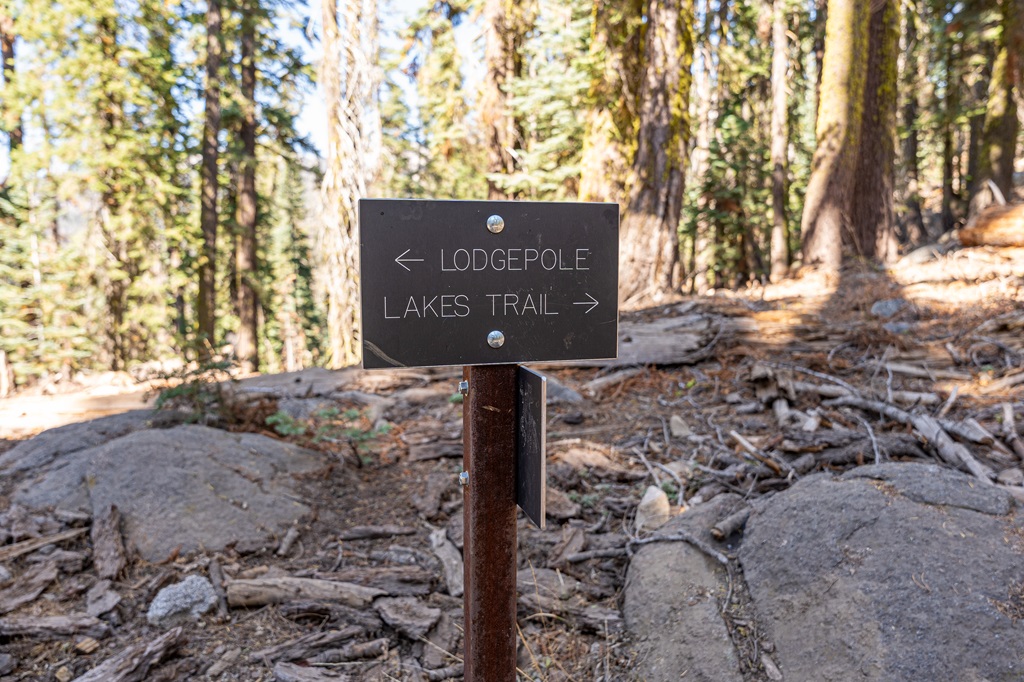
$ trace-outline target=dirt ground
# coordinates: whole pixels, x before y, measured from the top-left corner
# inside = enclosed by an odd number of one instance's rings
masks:
[[[810,470],[844,469],[870,459],[881,438],[914,434],[911,427],[889,416],[826,404],[830,397],[805,386],[848,387],[866,398],[963,424],[972,419],[995,440],[969,443],[976,457],[1006,483],[1024,492],[1011,470],[1020,470],[1021,460],[1004,425],[1006,404],[1020,416],[1024,407],[1024,250],[963,249],[923,263],[904,263],[887,272],[853,267],[835,281],[809,277],[739,292],[724,292],[621,315],[625,324],[693,314],[712,321],[704,349],[691,364],[618,368],[540,368],[559,384],[579,392],[580,401],[552,403],[548,412],[549,484],[557,498],[545,532],[521,518],[519,528],[520,569],[550,569],[581,582],[581,598],[553,613],[533,609],[544,601],[519,600],[520,678],[524,680],[630,680],[633,650],[620,622],[587,620],[580,609],[595,606],[617,613],[628,568],[628,555],[580,559],[569,554],[630,547],[637,505],[650,484],[666,491],[674,514],[728,490],[747,496],[772,494],[793,482],[778,462],[794,465],[801,455],[812,454]],[[115,585],[122,602],[105,616],[114,633],[84,654],[81,635],[48,641],[0,635],[0,651],[13,655],[18,667],[2,680],[72,680],[133,643],[152,640],[161,632],[145,623],[146,609],[159,589],[191,573],[205,574],[215,558],[228,578],[358,572],[402,564],[394,545],[431,558],[430,530],[445,528],[450,539],[460,538],[461,491],[457,483],[462,412],[457,369],[357,373],[345,388],[352,396],[328,399],[307,416],[281,418],[281,398],[270,391],[212,405],[215,423],[227,429],[255,431],[315,448],[324,454],[324,470],[303,482],[306,502],[316,510],[283,557],[274,545],[232,548],[214,555],[175,557],[159,565],[133,560]],[[333,625],[328,614],[267,607],[231,610],[225,620],[209,614],[187,630],[187,641],[140,680],[206,679],[211,666],[228,661],[218,680],[275,680],[273,660],[253,660],[250,654]],[[433,680],[417,667],[430,644],[400,635],[386,625],[371,634],[388,639],[386,655],[318,667],[357,680]],[[95,579],[89,572],[89,534],[62,543],[59,549],[83,554],[84,567],[60,576],[40,597],[7,616],[37,616],[75,611]],[[740,651],[752,652],[740,665],[747,680],[770,680],[757,657],[757,628],[744,627],[742,594],[721,596],[734,618],[733,638]],[[345,528],[390,525],[414,529],[409,536],[339,541]],[[437,573],[420,596],[429,605],[455,614],[462,600],[447,595]],[[857,449],[814,438],[824,428],[841,427],[864,435]],[[15,480],[0,473],[0,510],[7,509]],[[365,394],[388,399],[382,415],[367,407]],[[16,576],[32,557],[0,563]],[[579,451],[605,456],[599,464],[580,465]],[[458,664],[461,642],[443,656],[444,665]],[[0,535],[0,546],[32,537],[31,527],[19,537]],[[899,300],[888,318],[874,305]],[[61,522],[66,529],[88,524],[82,519]]]

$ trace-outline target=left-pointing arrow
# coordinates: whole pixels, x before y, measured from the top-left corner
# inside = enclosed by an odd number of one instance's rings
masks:
[[[590,306],[584,311],[584,315],[590,312],[598,305],[598,301],[592,297],[589,293],[584,293],[588,300],[586,301],[574,302],[574,305],[585,305]]]
[[[405,258],[406,254],[408,254],[411,249],[407,249],[394,260],[400,265],[408,271],[412,270],[404,263],[411,262],[423,262],[424,259],[412,258]]]

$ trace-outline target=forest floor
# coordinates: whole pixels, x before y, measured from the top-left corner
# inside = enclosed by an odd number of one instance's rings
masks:
[[[624,332],[654,326],[659,353],[675,338],[686,353],[665,364],[658,355],[623,366],[542,368],[554,381],[548,415],[549,520],[546,531],[519,520],[521,680],[630,680],[634,653],[619,612],[632,546],[647,530],[636,528],[637,506],[653,484],[667,493],[673,515],[729,490],[745,497],[772,495],[810,471],[840,470],[880,459],[928,459],[994,478],[1024,500],[1024,446],[1012,423],[1024,408],[1024,249],[960,249],[922,262],[904,262],[888,272],[853,267],[834,282],[809,276],[763,287],[685,299],[622,315]],[[461,469],[462,410],[456,369],[342,373],[335,384],[297,396],[285,377],[247,380],[203,405],[203,419],[231,431],[252,431],[321,451],[329,467],[301,482],[305,501],[316,513],[293,533],[267,544],[148,563],[136,557],[114,584],[122,603],[105,616],[115,634],[97,643],[72,634],[49,641],[16,637],[0,640],[15,662],[9,679],[69,681],[133,645],[160,641],[146,622],[146,608],[159,589],[191,573],[206,574],[214,558],[227,580],[333,574],[367,586],[395,585],[452,617],[446,631],[416,636],[411,626],[382,625],[371,607],[361,616],[380,647],[315,667],[288,666],[288,659],[307,662],[319,649],[308,638],[341,616],[328,606],[233,608],[224,617],[207,616],[180,641],[164,642],[171,661],[136,679],[303,680],[435,680],[458,674],[461,600],[449,595],[431,544],[432,530],[461,547],[462,496],[455,477]],[[36,601],[19,606],[9,616],[79,611],[83,595],[95,582],[86,559]],[[760,654],[757,638],[736,614],[730,629],[745,680],[775,679]],[[354,528],[398,526],[403,534],[344,540]],[[49,532],[85,527],[89,519],[52,517]],[[0,512],[8,508],[16,479],[0,473]],[[62,549],[89,557],[87,534],[61,542]],[[921,434],[921,416],[933,419],[948,437]],[[742,613],[742,595],[725,595],[724,609]],[[16,576],[33,557],[28,555],[3,563]],[[32,538],[31,523],[18,536],[7,528],[10,544]],[[182,395],[177,407],[195,407],[196,394]],[[730,528],[715,550],[728,554]],[[298,656],[272,649],[288,641]]]

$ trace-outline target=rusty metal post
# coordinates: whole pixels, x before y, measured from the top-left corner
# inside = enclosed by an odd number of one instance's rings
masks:
[[[517,553],[515,474],[517,367],[513,365],[464,367],[464,378],[469,386],[464,405],[464,467],[468,474],[468,483],[464,490],[464,552],[465,682],[516,682],[516,587]]]

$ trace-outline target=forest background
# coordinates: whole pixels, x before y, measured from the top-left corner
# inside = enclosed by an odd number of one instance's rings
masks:
[[[405,13],[373,0],[326,0],[312,8],[291,0],[2,0],[0,7],[0,393],[85,370],[161,371],[226,361],[246,371],[290,371],[313,365],[342,366],[358,362],[357,200],[364,196],[617,202],[622,210],[620,298],[627,309],[663,302],[679,295],[785,278],[803,266],[835,272],[851,258],[883,266],[915,246],[938,239],[977,216],[998,193],[1012,200],[1015,164],[1024,156],[1024,0],[529,0],[413,1]],[[322,97],[323,145],[314,145],[299,118],[312,97]]]

